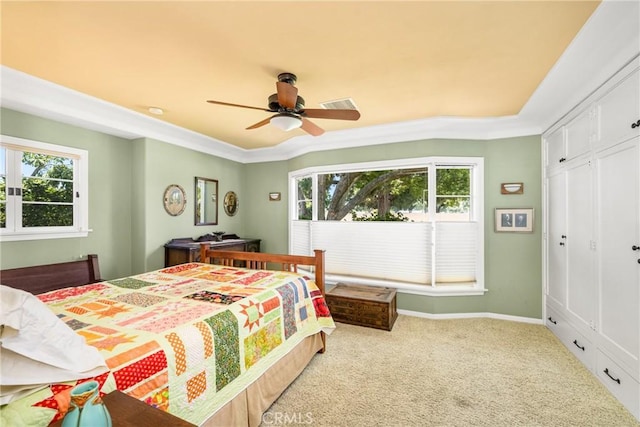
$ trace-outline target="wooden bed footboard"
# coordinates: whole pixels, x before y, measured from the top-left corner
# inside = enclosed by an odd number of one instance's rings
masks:
[[[33,294],[39,294],[67,287],[75,287],[102,281],[98,261],[98,255],[94,254],[89,254],[86,259],[75,261],[61,263],[9,269],[0,271],[0,284],[27,291]]]
[[[246,261],[246,268],[260,270],[274,270],[298,272],[298,266],[309,266],[314,268],[315,282],[324,296],[325,294],[324,250],[314,250],[314,256],[291,255],[254,252],[228,251],[212,250],[207,242],[200,245],[200,260],[204,263],[210,263],[230,266],[234,266],[234,261]]]

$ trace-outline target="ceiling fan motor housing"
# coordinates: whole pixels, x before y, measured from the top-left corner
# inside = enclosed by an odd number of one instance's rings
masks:
[[[280,106],[278,101],[278,97],[277,93],[269,96],[268,101],[268,110],[275,112],[282,110],[287,110]],[[303,98],[299,96],[297,96],[295,108],[292,111],[297,112],[304,110],[305,102]]]
[[[285,73],[280,73],[278,76],[278,81],[281,82],[287,83],[293,85],[296,83],[297,79],[296,75],[292,73],[284,72]]]

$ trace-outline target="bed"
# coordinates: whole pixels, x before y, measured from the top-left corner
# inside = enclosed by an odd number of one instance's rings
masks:
[[[207,243],[201,245],[201,262],[183,264],[115,280],[101,280],[96,256],[90,255],[85,261],[0,271],[0,282],[7,286],[37,293],[37,298],[67,326],[84,339],[91,349],[97,349],[106,363],[105,373],[48,384],[1,407],[0,425],[47,425],[62,418],[68,401],[68,391],[77,383],[95,378],[101,385],[101,392],[106,394],[116,389],[200,426],[258,426],[263,414],[317,353],[325,351],[325,334],[336,328],[324,300],[324,252],[317,250],[314,256],[302,256],[210,250]],[[70,272],[67,279],[60,272],[65,269]]]

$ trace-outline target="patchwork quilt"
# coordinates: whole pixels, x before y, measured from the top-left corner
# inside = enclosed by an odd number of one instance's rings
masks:
[[[38,296],[56,315],[104,356],[109,372],[93,378],[100,383],[102,394],[117,389],[195,424],[199,424],[239,393],[306,337],[321,331],[330,333],[335,327],[322,294],[312,280],[296,273],[254,270],[198,263],[189,263],[116,280],[54,291]],[[47,425],[63,417],[68,407],[70,389],[82,380],[52,385],[2,407],[0,418],[3,425]]]

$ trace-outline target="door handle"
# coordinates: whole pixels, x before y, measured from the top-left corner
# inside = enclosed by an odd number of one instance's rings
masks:
[[[638,251],[640,250],[640,246],[634,245],[632,247],[633,252],[634,251]]]

